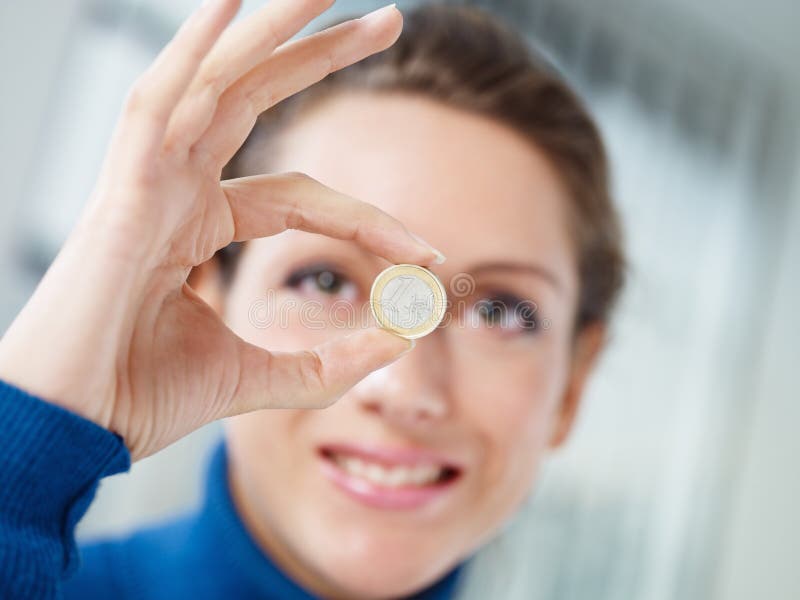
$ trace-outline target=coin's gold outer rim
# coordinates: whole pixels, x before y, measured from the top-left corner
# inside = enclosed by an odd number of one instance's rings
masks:
[[[374,280],[370,292],[370,306],[374,317],[380,326],[391,331],[396,334],[407,339],[414,339],[422,337],[430,333],[436,329],[444,317],[446,306],[446,289],[437,276],[426,268],[415,264],[401,263],[399,264],[391,265],[379,273]],[[377,307],[383,289],[392,279],[392,271],[407,272],[409,268],[415,271],[414,275],[426,281],[433,292],[434,298],[434,309],[430,318],[424,323],[412,328],[400,328],[390,322]]]

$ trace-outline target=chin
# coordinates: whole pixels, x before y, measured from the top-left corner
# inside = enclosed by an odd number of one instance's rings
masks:
[[[307,550],[316,554],[317,567],[335,586],[345,591],[348,598],[396,598],[410,595],[431,584],[447,573],[457,562],[457,558],[447,559],[448,554],[439,542],[434,548],[430,543],[444,538],[433,535],[413,539],[402,532],[391,534],[380,534],[355,527],[339,535],[333,534],[325,541],[306,538],[311,543]]]

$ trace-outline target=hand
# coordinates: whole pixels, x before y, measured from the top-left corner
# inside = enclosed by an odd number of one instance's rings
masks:
[[[220,182],[221,169],[242,144],[260,112],[336,70],[390,46],[399,36],[403,18],[395,8],[385,7],[367,19],[355,19],[298,40],[286,41],[331,4],[331,0],[273,0],[246,20],[227,28],[238,8],[238,0],[211,0],[195,12],[131,88],[87,207],[37,289],[0,342],[0,378],[85,417],[121,435],[135,460],[153,453],[212,420],[265,407],[317,408],[329,405],[371,371],[392,361],[409,348],[410,342],[378,328],[364,329],[303,352],[271,352],[238,338],[186,283],[188,272],[230,242],[269,236],[291,227],[353,241],[391,261],[428,264],[437,260],[437,252],[413,238],[401,223],[370,204],[343,195],[300,173],[272,174]]]

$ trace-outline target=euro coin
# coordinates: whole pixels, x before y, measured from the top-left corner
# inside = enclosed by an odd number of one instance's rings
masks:
[[[423,267],[411,264],[397,264],[387,268],[377,275],[373,283],[370,294],[370,303],[373,315],[380,326],[408,339],[420,338],[432,332],[440,323],[444,317],[446,305],[446,291],[444,286],[435,274]]]

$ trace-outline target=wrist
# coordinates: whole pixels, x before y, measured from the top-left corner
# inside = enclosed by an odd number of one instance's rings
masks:
[[[143,293],[142,273],[127,267],[95,241],[72,234],[45,274],[31,297],[0,340],[0,377],[28,392],[90,420],[107,429],[112,419],[116,362],[138,302]]]

